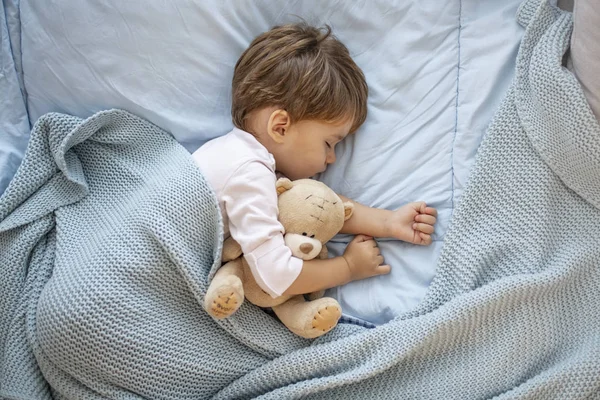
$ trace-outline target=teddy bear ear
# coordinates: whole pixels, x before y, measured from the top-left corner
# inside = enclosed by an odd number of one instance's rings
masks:
[[[279,178],[276,183],[276,188],[278,196],[285,192],[293,187],[293,183],[287,178]]]
[[[344,212],[345,216],[344,217],[344,221],[348,220],[352,215],[354,210],[354,206],[352,202],[344,202],[343,204],[344,208]]]

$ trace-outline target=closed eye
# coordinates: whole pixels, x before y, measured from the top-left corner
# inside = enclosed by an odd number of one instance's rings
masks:
[[[331,148],[331,144],[328,142],[326,142],[327,147],[330,148]]]

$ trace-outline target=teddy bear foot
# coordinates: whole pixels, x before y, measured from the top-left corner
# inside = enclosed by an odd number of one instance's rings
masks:
[[[341,308],[335,299],[327,297],[308,302],[305,302],[302,296],[296,296],[280,306],[273,308],[280,319],[292,332],[302,337],[312,339],[323,335],[331,330],[336,326],[341,315]]]
[[[217,319],[223,319],[228,317],[235,313],[241,305],[244,299],[244,294],[241,281],[236,276],[231,276],[221,285],[214,289],[210,288],[205,297],[204,306],[205,310],[213,317]]]
[[[320,332],[323,334],[329,331],[334,328],[337,324],[341,316],[341,310],[338,306],[334,305],[330,305],[320,309],[316,311],[318,312],[314,316],[311,324],[313,329]]]

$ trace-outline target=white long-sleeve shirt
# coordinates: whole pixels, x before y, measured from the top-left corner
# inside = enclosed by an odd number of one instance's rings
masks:
[[[273,297],[280,296],[294,281],[300,273],[303,263],[301,259],[292,256],[291,250],[284,243],[284,229],[278,219],[278,210],[276,185],[275,161],[271,153],[249,133],[235,127],[230,133],[210,141],[194,152],[192,156],[216,194],[223,219],[225,238],[231,235],[235,241],[239,243],[255,279],[259,286]]]

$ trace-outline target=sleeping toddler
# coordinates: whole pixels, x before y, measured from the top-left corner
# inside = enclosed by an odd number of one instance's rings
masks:
[[[366,119],[368,89],[363,73],[350,56],[346,47],[333,36],[329,27],[315,28],[302,22],[273,28],[257,37],[242,54],[235,67],[232,85],[232,114],[234,129],[227,134],[208,142],[193,153],[193,157],[217,196],[223,219],[225,238],[231,236],[240,246],[256,281],[262,289],[273,297],[309,293],[390,272],[390,266],[386,264],[373,237],[390,237],[419,245],[430,245],[438,211],[422,202],[410,203],[394,211],[373,208],[354,202],[354,214],[345,223],[342,232],[357,235],[349,244],[342,256],[321,260],[304,261],[294,256],[284,242],[284,230],[278,219],[276,180],[280,174],[293,180],[312,177],[336,161],[335,148],[338,143],[357,130]],[[239,305],[244,299],[236,299]]]

